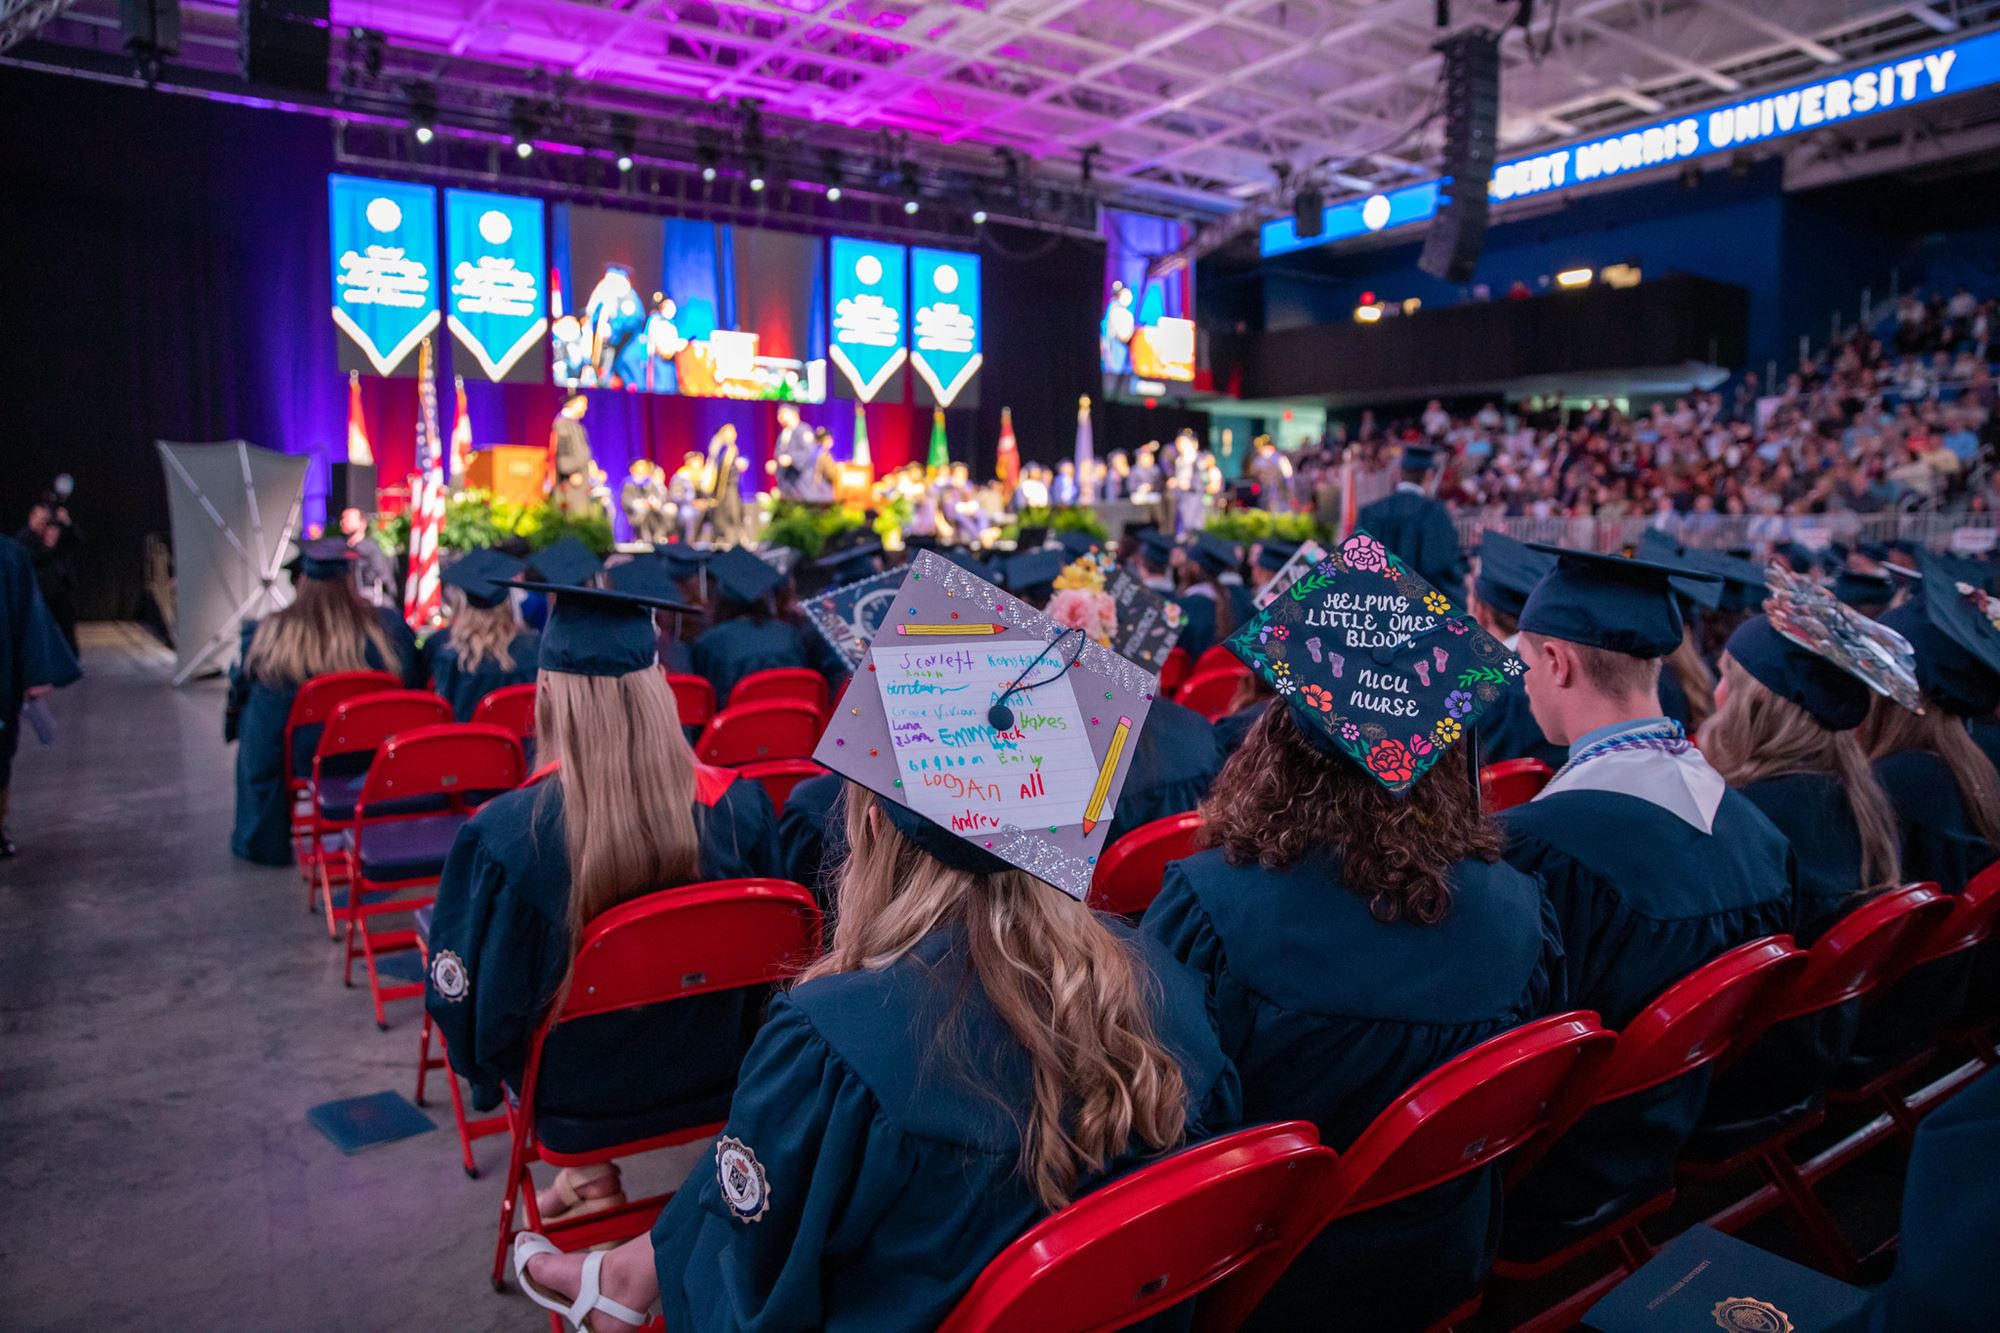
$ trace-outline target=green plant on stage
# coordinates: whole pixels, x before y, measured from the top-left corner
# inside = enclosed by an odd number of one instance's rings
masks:
[[[851,505],[819,506],[781,500],[773,506],[764,538],[768,544],[796,549],[804,559],[817,559],[832,539],[867,524],[865,511]]]
[[[1018,540],[1022,527],[1045,527],[1052,533],[1073,532],[1084,532],[1101,540],[1109,538],[1109,529],[1091,508],[1081,506],[1057,508],[1042,506],[1032,506],[1022,510],[1019,515],[1002,528],[1001,535],[1003,539]]]
[[[610,517],[600,513],[582,516],[564,515],[549,498],[528,507],[482,490],[470,489],[448,495],[439,545],[443,551],[462,552],[490,547],[511,537],[525,537],[532,549],[541,549],[568,535],[576,537],[602,559],[615,549]],[[411,519],[406,512],[378,519],[375,530],[379,541],[393,556],[408,550]]]
[[[871,525],[871,530],[886,541],[892,534],[906,530],[914,516],[914,505],[908,497],[897,496],[886,503],[877,513]]]
[[[1298,543],[1310,539],[1325,543],[1331,539],[1331,532],[1310,515],[1297,513],[1274,513],[1252,509],[1240,509],[1223,512],[1210,518],[1204,525],[1204,531],[1227,540],[1243,543],[1255,542],[1271,538],[1290,543]]]

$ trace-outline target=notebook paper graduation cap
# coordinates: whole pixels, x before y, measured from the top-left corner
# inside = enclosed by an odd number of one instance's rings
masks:
[[[1358,530],[1227,640],[1230,650],[1271,685],[1317,748],[1351,759],[1391,791],[1401,794],[1417,781],[1524,672],[1524,662],[1369,534]]]
[[[1000,864],[1015,866],[1079,900],[1084,900],[1157,685],[1153,674],[934,553],[918,552],[813,758],[881,796],[898,828],[939,860],[981,872]]]

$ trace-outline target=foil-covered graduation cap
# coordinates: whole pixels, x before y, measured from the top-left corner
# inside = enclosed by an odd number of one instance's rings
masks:
[[[1751,616],[1731,634],[1724,649],[1748,674],[1773,693],[1799,707],[1829,731],[1849,731],[1866,719],[1873,694],[1871,684],[1843,660],[1816,651],[1778,629],[1767,615]]]
[[[1227,641],[1230,650],[1272,686],[1317,749],[1344,756],[1398,795],[1408,790],[1523,673],[1526,664],[1372,536],[1358,530],[1323,561],[1252,618]]]
[[[1863,681],[1871,689],[1915,713],[1924,711],[1914,653],[1908,640],[1893,627],[1867,618],[1836,599],[1826,587],[1793,572],[1782,561],[1772,561],[1765,574],[1771,594],[1764,607],[1771,624],[1784,637],[1831,662]]]

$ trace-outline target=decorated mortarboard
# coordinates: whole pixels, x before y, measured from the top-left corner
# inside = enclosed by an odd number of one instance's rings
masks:
[[[715,554],[707,563],[708,575],[720,596],[739,603],[752,604],[772,592],[783,582],[784,575],[769,563],[744,547],[738,546]]]
[[[528,560],[528,577],[534,581],[553,585],[580,586],[589,582],[602,568],[601,560],[583,543],[574,537],[566,537],[534,553]]]
[[[1061,549],[1045,549],[1014,555],[1004,563],[1005,586],[1017,596],[1033,601],[1045,600],[1067,561]]]
[[[307,579],[322,580],[338,580],[348,576],[356,555],[343,538],[328,537],[311,540],[300,544],[297,563],[299,573]]]
[[[482,609],[491,609],[506,601],[512,591],[502,581],[520,576],[525,567],[522,561],[490,548],[465,553],[445,568],[439,577],[443,583],[460,589],[469,605]]]
[[[1242,562],[1242,549],[1234,542],[1204,531],[1196,534],[1188,548],[1188,556],[1214,576],[1238,569]]]
[[[672,589],[671,581],[656,560],[623,564],[581,583],[560,583],[534,579],[504,580],[506,585],[554,594],[541,641],[538,667],[542,670],[586,676],[619,677],[656,666],[658,639],[653,615],[657,610],[688,611],[695,609],[657,589]],[[600,577],[614,585],[608,588],[595,581]]]
[[[900,568],[839,585],[800,603],[811,624],[841,659],[851,674],[866,662],[868,648],[907,573]]]
[[[896,592],[884,620],[814,753],[815,760],[881,796],[895,826],[925,851],[954,867],[981,874],[1012,865],[1084,900],[1157,685],[1155,675],[932,552],[918,552]]]
[[[1273,573],[1280,572],[1299,550],[1299,544],[1275,539],[1264,539],[1257,542],[1256,566]]]
[[[1104,541],[1088,531],[1070,530],[1057,534],[1057,540],[1060,547],[1070,559],[1075,560],[1095,553],[1103,549]]]
[[[1821,657],[1907,709],[1920,714],[1923,710],[1916,659],[1904,632],[1885,621],[1872,620],[1837,600],[1825,586],[1792,572],[1781,562],[1773,561],[1766,575],[1771,594],[1764,605],[1770,624],[1784,638]]]
[[[1260,610],[1282,595],[1301,577],[1326,559],[1328,553],[1315,541],[1307,540],[1296,547],[1271,580],[1255,593],[1252,600],[1254,608]]]
[[[1555,557],[1555,564],[1528,597],[1518,621],[1525,632],[1644,659],[1665,657],[1682,643],[1684,623],[1676,598],[1673,580],[1714,581],[1717,576],[1693,572],[1688,567],[1569,549],[1541,543],[1529,543],[1529,548]]]
[[[1924,594],[1921,600],[1885,613],[1881,621],[1907,637],[1914,651],[1916,673],[1925,693],[1953,715],[1983,717],[2000,707],[2000,600],[1969,580],[1957,579],[1932,556],[1923,561]]]
[[[1524,662],[1368,533],[1359,530],[1235,633],[1226,645],[1282,697],[1315,747],[1352,760],[1394,793],[1403,793],[1447,751],[1526,669]]]
[[[1482,540],[1479,552],[1479,566],[1473,587],[1480,601],[1500,613],[1518,619],[1529,595],[1555,563],[1552,557],[1502,533],[1489,531]]]
[[[1767,615],[1754,615],[1737,628],[1727,640],[1725,651],[1751,676],[1771,692],[1797,706],[1830,731],[1845,731],[1860,725],[1868,715],[1873,693],[1868,681],[1833,658],[1801,644],[1778,629]]]

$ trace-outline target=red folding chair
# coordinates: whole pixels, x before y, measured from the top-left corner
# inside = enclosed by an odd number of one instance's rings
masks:
[[[1516,1185],[1585,1114],[1682,1077],[1721,1058],[1743,1034],[1760,1002],[1788,987],[1808,961],[1788,936],[1773,936],[1736,946],[1669,987],[1618,1034],[1617,1042],[1598,1077],[1581,1088],[1542,1136],[1508,1165],[1507,1186]],[[1626,1274],[1639,1268],[1652,1253],[1641,1224],[1672,1204],[1675,1194],[1671,1188],[1549,1255],[1533,1261],[1496,1261],[1494,1275],[1511,1280],[1532,1280],[1555,1273],[1585,1255],[1616,1247],[1615,1269],[1522,1327],[1530,1329],[1566,1329]]]
[[[1995,1015],[1989,1002],[1994,982],[2000,981],[2000,957],[1996,957],[1993,941],[2000,938],[2000,923],[1989,917],[1986,937],[1973,947],[1980,950],[1981,957],[1975,960],[1973,985],[1966,1012],[1957,1022],[1948,1025],[1941,1037],[1942,1044],[1963,1048],[1989,1068],[2000,1064],[2000,1057],[1991,1030]],[[1963,924],[1969,927],[1975,904],[2000,895],[2000,860],[1972,878],[1958,897],[1959,906],[1955,915],[1965,917]]]
[[[323,908],[329,939],[338,938],[334,886],[346,883],[347,859],[329,852],[330,843],[338,841],[351,823],[372,757],[383,742],[400,733],[454,721],[452,709],[444,699],[427,691],[392,689],[351,697],[337,706],[320,732],[312,762],[307,843],[319,873],[309,883],[309,911],[316,901]],[[406,813],[442,809],[441,801],[396,811]]]
[[[536,724],[537,687],[533,681],[521,684],[499,687],[482,697],[477,704],[471,722],[500,727],[524,742],[535,736]]]
[[[1204,1292],[1246,1312],[1255,1306],[1283,1270],[1284,1261],[1310,1238],[1321,1195],[1333,1177],[1335,1156],[1306,1121],[1252,1127],[1188,1148],[1101,1187],[1036,1225],[992,1260],[942,1323],[937,1333],[1043,1333],[1047,1330],[1106,1331],[1122,1328]],[[1207,1318],[1205,1301],[1199,1327],[1228,1327]]]
[[[1169,651],[1159,674],[1159,693],[1165,697],[1173,698],[1189,677],[1191,670],[1191,657],[1184,648],[1177,646]]]
[[[518,1198],[525,1207],[527,1230],[540,1232],[565,1251],[625,1240],[646,1231],[672,1192],[636,1200],[579,1218],[542,1222],[529,1167],[538,1160],[560,1167],[586,1166],[710,1137],[722,1130],[722,1122],[689,1127],[579,1153],[559,1153],[542,1144],[537,1133],[538,1082],[543,1053],[551,1033],[565,1023],[711,993],[781,984],[817,956],[821,941],[821,919],[810,893],[797,884],[775,879],[738,879],[661,890],[621,904],[591,921],[578,945],[571,979],[560,1006],[544,1017],[535,1032],[518,1098],[507,1101],[512,1144],[492,1271],[494,1288],[501,1289]]]
[[[809,705],[793,702],[773,702],[729,706],[713,717],[695,745],[696,757],[703,763],[724,767],[737,767],[764,760],[810,758],[824,725],[820,713]]]
[[[1545,1017],[1489,1039],[1432,1070],[1376,1117],[1341,1156],[1331,1187],[1319,1200],[1321,1211],[1306,1240],[1334,1223],[1409,1198],[1473,1172],[1538,1139],[1597,1079],[1613,1052],[1617,1035],[1602,1028],[1595,1013],[1575,1011]],[[1479,1305],[1477,1297],[1450,1313],[1446,1323],[1469,1318]],[[1233,1326],[1251,1313],[1243,1306],[1223,1326]]]
[[[699,729],[705,727],[716,713],[716,695],[713,685],[704,677],[698,675],[666,672],[666,679],[674,695],[682,726]]]
[[[1854,908],[1822,934],[1805,955],[1805,966],[1788,982],[1770,990],[1722,1063],[1725,1075],[1741,1059],[1754,1060],[1758,1042],[1771,1028],[1824,1014],[1865,994],[1896,972],[1903,941],[1920,936],[1950,912],[1950,901],[1927,883],[1884,892]],[[1774,1187],[1773,1204],[1783,1207],[1794,1230],[1813,1249],[1829,1271],[1853,1273],[1857,1262],[1830,1213],[1813,1192],[1812,1183],[1789,1155],[1788,1144],[1823,1121],[1824,1112],[1814,1108],[1775,1126],[1768,1135],[1712,1162],[1685,1158],[1677,1165],[1681,1175],[1703,1180],[1721,1179],[1754,1164]],[[1719,1230],[1738,1231],[1762,1213],[1745,1213],[1733,1206],[1709,1220]]]
[[[385,915],[412,913],[433,903],[435,887],[458,831],[484,799],[519,786],[525,776],[522,750],[515,738],[500,728],[476,723],[450,723],[398,734],[382,744],[368,772],[345,843],[348,877],[343,984],[351,986],[354,959],[363,959],[378,1029],[388,1029],[384,1002],[423,995],[422,979],[392,986],[382,984],[377,957],[418,948],[414,928],[380,931],[374,924]],[[426,798],[443,798],[443,809],[412,812],[412,804]]]
[[[1194,672],[1173,697],[1176,702],[1202,715],[1212,722],[1237,709],[1243,688],[1251,679],[1250,671],[1239,663]]]
[[[1206,671],[1230,667],[1242,667],[1241,660],[1222,643],[1216,643],[1208,648],[1194,661],[1190,675],[1198,675]]]
[[[1532,758],[1519,758],[1485,766],[1480,771],[1481,800],[1490,814],[1527,803],[1535,798],[1553,777],[1553,770],[1543,761]]]
[[[777,702],[800,702],[814,707],[824,719],[828,714],[831,703],[826,679],[819,672],[804,668],[771,668],[750,673],[736,683],[729,696],[729,706],[734,707],[750,703]]]
[[[321,728],[338,704],[357,695],[401,688],[403,682],[391,673],[370,670],[327,674],[307,679],[295,692],[284,727],[283,738],[288,793],[291,799],[291,832],[294,854],[309,891],[308,911],[312,905],[310,896],[316,877],[316,867],[308,863],[310,761],[317,739],[316,729]]]
[[[824,774],[827,770],[810,759],[778,759],[754,762],[740,766],[736,771],[741,778],[757,782],[764,787],[776,812],[782,812],[792,790],[803,781]]]
[[[1196,835],[1205,821],[1197,811],[1163,817],[1127,832],[1100,855],[1092,879],[1089,901],[1092,910],[1133,917],[1144,912],[1161,889],[1166,864],[1193,854]]]

